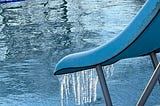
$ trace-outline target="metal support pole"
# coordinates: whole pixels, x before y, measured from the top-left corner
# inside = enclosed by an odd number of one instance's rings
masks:
[[[157,66],[159,62],[158,63],[158,59],[155,52],[152,52],[150,55],[154,68],[155,70]]]
[[[136,106],[144,106],[145,103],[150,94],[156,83],[160,75],[160,63],[159,63],[151,77],[148,83],[141,96]]]
[[[152,61],[154,69],[156,69],[157,66],[159,62],[158,63],[158,59],[155,52],[152,52],[150,55],[150,57]],[[160,83],[160,76],[158,79],[159,85]]]
[[[96,68],[96,72],[97,70],[98,77],[100,81],[100,83],[103,93],[105,101],[107,106],[112,106],[112,104],[109,92],[106,82],[104,75],[103,70],[101,65],[97,65]]]

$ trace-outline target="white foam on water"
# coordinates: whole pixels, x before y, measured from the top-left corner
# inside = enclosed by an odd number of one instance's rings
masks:
[[[71,104],[71,100],[73,105],[73,102],[76,105],[83,105],[87,103],[91,103],[96,101],[97,93],[97,89],[98,77],[95,69],[89,69],[87,70],[70,74],[66,74],[58,77],[60,82],[61,88],[60,90],[61,94],[61,106],[67,105]],[[109,65],[111,66],[107,66],[103,67],[104,71],[105,77],[108,78],[113,75],[114,68],[113,65]]]

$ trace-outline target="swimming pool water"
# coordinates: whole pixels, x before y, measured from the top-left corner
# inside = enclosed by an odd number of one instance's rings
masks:
[[[64,56],[68,54],[80,51],[88,50],[110,41],[112,39],[117,36],[134,17],[145,1],[139,0],[33,0],[27,0],[22,2],[17,2],[5,4],[0,4],[0,106],[73,106],[77,105],[94,106],[104,106],[104,100],[95,71],[87,71],[83,73],[78,73],[71,75],[57,77],[52,74],[56,63]],[[110,67],[106,67],[106,73],[107,81],[113,102],[113,105],[118,106],[135,106],[135,105],[149,78],[153,70],[149,57],[143,57],[139,58],[136,58],[119,61],[119,62]],[[160,93],[160,86],[157,84],[146,104],[146,106],[156,106],[160,105],[159,97]],[[65,82],[60,84],[59,80]],[[85,96],[82,96],[82,90],[83,92]]]

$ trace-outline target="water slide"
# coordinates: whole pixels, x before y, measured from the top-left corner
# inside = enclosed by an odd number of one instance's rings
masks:
[[[57,75],[69,73],[71,73],[84,70],[86,69],[93,68],[97,65],[100,64],[104,66],[105,65],[113,64],[114,63],[121,59],[125,59],[126,58],[142,56],[150,54],[153,51],[159,52],[160,50],[160,5],[159,0],[148,0],[134,19],[123,32],[122,32],[114,39],[108,43],[91,50],[73,54],[67,56],[61,59],[57,65],[56,64],[55,73],[53,74]]]
[[[98,74],[102,89],[105,99],[107,105],[110,106],[112,105],[111,100],[107,86],[106,82],[105,81],[102,69],[102,66],[109,65],[114,63],[122,59],[150,55],[151,58],[154,66],[155,67],[155,71],[152,76],[145,89],[137,104],[137,106],[143,106],[145,103],[149,95],[158,79],[158,76],[160,76],[160,68],[159,70],[160,65],[158,65],[158,60],[156,56],[156,53],[160,52],[160,0],[148,0],[137,14],[130,24],[115,38],[109,42],[94,49],[78,53],[72,54],[69,55],[61,59],[57,64],[55,70],[54,75],[59,75],[76,72],[85,70],[93,68],[96,68]]]

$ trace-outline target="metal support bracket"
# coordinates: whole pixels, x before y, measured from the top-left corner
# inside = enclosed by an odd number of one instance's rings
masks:
[[[105,78],[102,67],[101,65],[97,65],[96,68],[97,74],[100,81],[100,83],[103,93],[106,104],[106,106],[112,106],[112,104],[109,92]]]
[[[144,105],[147,100],[147,99],[152,91],[160,75],[160,63],[159,63],[156,68],[149,81],[141,96],[136,106],[144,106]]]
[[[153,52],[150,54],[150,58],[151,58],[154,69],[156,69],[157,66],[159,62],[158,63],[158,59],[155,52]],[[159,76],[158,82],[160,85],[160,78]]]
[[[150,55],[150,57],[152,61],[154,68],[155,70],[157,66],[159,62],[158,63],[158,59],[155,52],[152,52]]]
[[[137,106],[144,106],[144,105],[146,102],[156,83],[158,80],[160,84],[160,62],[158,65],[158,60],[156,55],[153,51],[150,55],[153,65],[155,69],[155,70],[152,75],[148,83],[141,96],[136,105]],[[100,83],[103,93],[105,101],[107,106],[112,106],[112,103],[109,92],[106,81],[104,75],[103,70],[101,65],[97,65],[96,68],[97,74],[100,81]]]

